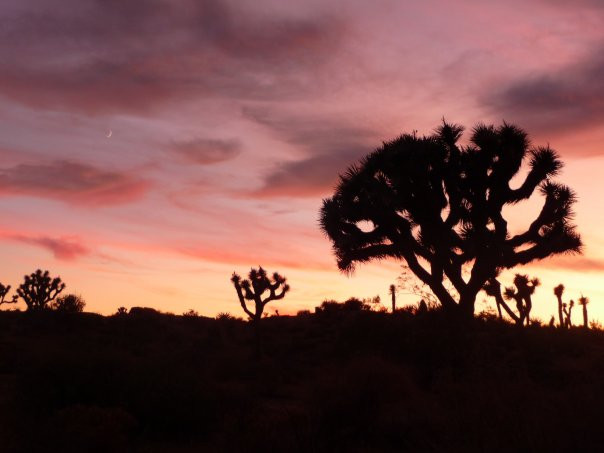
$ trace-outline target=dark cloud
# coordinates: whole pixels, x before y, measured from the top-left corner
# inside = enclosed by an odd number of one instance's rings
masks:
[[[76,239],[72,238],[55,238],[44,236],[31,236],[15,235],[10,238],[16,241],[40,247],[48,250],[53,253],[54,257],[60,260],[71,261],[91,254],[90,250]]]
[[[198,138],[191,140],[174,142],[170,149],[190,162],[205,165],[218,163],[232,159],[240,153],[241,149],[241,145],[239,141],[234,139],[229,140],[207,139]]]
[[[275,113],[265,109],[252,109],[248,108],[243,111],[246,117],[269,128],[277,137],[306,151],[308,156],[299,160],[280,163],[265,177],[264,184],[254,195],[261,196],[313,196],[325,193],[335,185],[339,174],[358,159],[372,150],[375,145],[378,134],[374,131],[360,127],[356,127],[341,120],[318,118],[307,118]]]
[[[604,91],[604,44],[593,51],[592,56],[560,70],[549,73],[541,73],[512,83],[502,89],[489,93],[483,98],[483,102],[498,114],[534,130],[554,133],[590,127],[601,124],[604,119],[604,99],[601,95]]]
[[[56,161],[51,163],[33,164],[20,164],[10,168],[0,170],[0,195],[20,194],[46,198],[57,199],[72,203],[90,205],[107,205],[124,203],[138,199],[143,196],[150,186],[149,182],[128,173],[101,169],[85,164],[66,161]]]
[[[27,0],[17,6],[0,8],[0,60],[8,62],[0,73],[0,95],[34,107],[85,112],[91,114],[118,112],[146,112],[168,101],[181,101],[204,96],[218,96],[251,99],[267,99],[300,96],[317,87],[317,70],[323,64],[329,62],[342,34],[342,24],[327,15],[317,13],[317,18],[269,17],[242,10],[222,0],[182,0],[177,4],[167,0],[62,0],[50,3]]]

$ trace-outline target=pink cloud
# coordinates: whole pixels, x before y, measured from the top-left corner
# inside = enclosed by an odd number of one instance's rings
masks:
[[[126,172],[115,171],[100,169],[91,165],[66,161],[56,161],[51,163],[31,164],[20,164],[11,168],[0,170],[0,195],[26,195],[44,198],[58,199],[70,203],[88,205],[107,205],[125,203],[139,199],[150,189],[150,183]]]
[[[65,236],[57,237],[53,237],[42,235],[30,235],[7,231],[1,231],[0,237],[14,241],[39,247],[49,251],[53,254],[56,259],[66,261],[73,261],[85,256],[91,255],[93,252],[76,237],[69,237]]]
[[[233,139],[228,140],[200,138],[182,141],[176,141],[169,147],[173,152],[190,162],[202,165],[208,165],[222,162],[233,159],[240,153],[241,147],[239,140]]]
[[[201,247],[179,248],[178,251],[185,256],[216,263],[229,264],[234,266],[245,267],[255,266],[282,267],[296,269],[329,270],[335,269],[330,258],[327,260],[322,260],[303,258],[296,253],[296,259],[287,259],[280,256],[275,256],[274,253],[258,251],[255,247],[254,251],[246,250],[231,250],[224,248],[207,247]]]
[[[557,270],[564,270],[574,272],[604,272],[604,260],[582,256],[556,256],[540,261],[536,267]]]

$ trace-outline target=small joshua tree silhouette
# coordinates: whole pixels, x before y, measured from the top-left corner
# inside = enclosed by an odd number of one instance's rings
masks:
[[[567,329],[568,328],[572,327],[572,319],[571,317],[572,313],[572,309],[574,306],[574,301],[570,300],[569,304],[563,303],[563,312],[565,316],[565,320],[564,325]]]
[[[563,307],[562,297],[565,288],[563,284],[559,284],[559,285],[555,287],[553,291],[554,293],[557,298],[558,304],[558,308],[559,324],[561,328],[565,326]]]
[[[5,286],[1,283],[0,284],[0,305],[5,304],[13,304],[17,302],[19,296],[17,295],[13,295],[11,300],[5,300],[6,297],[11,288],[11,285]]]
[[[392,283],[389,287],[389,294],[391,295],[392,307],[392,313],[394,313],[396,309],[396,286],[393,284]]]
[[[531,297],[534,293],[537,287],[540,286],[540,280],[537,278],[528,279],[530,278],[526,275],[522,274],[516,274],[514,280],[514,284],[516,287],[518,292],[522,298],[524,302],[524,308],[526,319],[527,326],[530,324],[530,313],[532,309],[532,299]]]
[[[242,279],[237,273],[233,273],[231,280],[235,288],[241,305],[244,311],[255,324],[261,319],[265,307],[269,302],[283,298],[290,288],[286,282],[286,278],[275,272],[272,276],[272,281],[267,275],[266,271],[261,267],[257,269],[252,268],[248,275],[248,279]],[[247,306],[246,301],[253,301],[255,306],[253,313]],[[268,295],[263,298],[263,294],[268,291]]]
[[[520,274],[516,274],[513,282],[515,287],[507,287],[504,292],[504,297],[509,300],[515,300],[520,317],[520,324],[526,323],[528,326],[530,323],[530,312],[532,308],[532,301],[531,296],[534,294],[536,287],[540,285],[540,280],[537,278],[529,279],[528,275]]]
[[[33,273],[24,277],[24,281],[17,290],[17,294],[25,301],[28,311],[37,311],[45,309],[49,307],[49,303],[53,301],[63,290],[66,286],[59,277],[51,278],[48,271],[43,271],[39,269]]]
[[[589,303],[589,299],[582,295],[581,296],[578,300],[579,305],[581,305],[583,309],[583,320],[584,328],[588,329],[588,319],[587,304]]]
[[[483,289],[488,296],[495,298],[496,303],[498,311],[499,318],[502,319],[502,313],[501,308],[503,308],[510,317],[514,320],[516,324],[521,324],[521,317],[517,316],[508,305],[503,298],[501,291],[501,285],[499,281],[495,278],[490,278],[487,282],[483,287]]]

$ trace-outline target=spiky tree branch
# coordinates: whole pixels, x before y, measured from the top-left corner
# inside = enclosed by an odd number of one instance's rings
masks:
[[[433,292],[445,309],[457,310],[469,315],[473,314],[475,298],[486,282],[502,270],[560,253],[579,253],[583,244],[572,222],[573,215],[572,206],[577,198],[572,190],[550,180],[560,172],[562,162],[550,147],[531,148],[525,131],[505,123],[499,127],[479,125],[474,128],[469,145],[464,147],[457,144],[463,130],[461,126],[444,123],[433,135],[423,137],[407,134],[388,142],[353,166],[342,176],[334,195],[324,200],[320,219],[321,227],[331,240],[339,268],[345,272],[352,272],[356,264],[378,259],[393,258],[404,261],[412,272]],[[544,203],[537,217],[525,232],[513,236],[509,234],[507,222],[502,214],[503,208],[529,198],[537,191],[544,197]],[[517,189],[510,188],[510,181],[521,169],[523,161],[528,158],[529,172]],[[447,289],[446,280],[451,283],[459,299]],[[472,267],[467,277],[462,274],[463,266]]]

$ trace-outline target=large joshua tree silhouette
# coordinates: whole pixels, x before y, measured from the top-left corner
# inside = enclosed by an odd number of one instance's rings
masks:
[[[581,251],[582,243],[572,223],[572,207],[577,197],[570,188],[552,181],[563,166],[555,151],[548,147],[531,148],[526,133],[518,127],[505,123],[499,127],[479,125],[474,128],[467,147],[457,144],[464,130],[461,126],[444,122],[433,135],[421,137],[405,134],[383,145],[341,176],[334,195],[324,200],[320,215],[321,228],[331,238],[339,269],[352,273],[356,264],[376,259],[392,258],[403,260],[414,274],[428,286],[447,311],[469,317],[473,315],[476,296],[486,282],[502,270],[560,253]],[[505,206],[514,205],[531,197],[537,191],[544,196],[542,209],[526,231],[512,235],[501,212]],[[510,181],[520,170],[526,159],[529,167],[525,178],[517,188],[510,187]],[[448,290],[447,279],[455,290]]]

